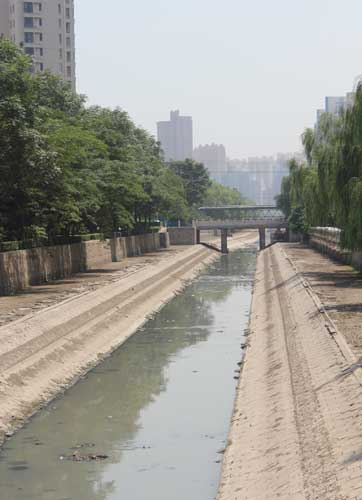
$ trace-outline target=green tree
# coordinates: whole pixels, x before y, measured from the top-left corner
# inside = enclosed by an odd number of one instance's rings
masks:
[[[4,227],[3,237],[9,238],[27,238],[43,236],[46,230],[46,213],[50,209],[52,202],[51,198],[56,189],[58,183],[60,171],[54,153],[49,146],[44,135],[36,127],[37,119],[36,115],[37,107],[34,100],[33,81],[29,72],[30,60],[14,45],[3,38],[0,42],[0,215],[1,219],[0,226]]]
[[[202,203],[206,206],[210,206],[218,207],[216,206],[235,205],[244,205],[248,204],[253,205],[253,203],[241,194],[237,189],[224,186],[213,180],[205,193]]]
[[[124,110],[85,106],[85,97],[75,94],[68,84],[50,73],[30,74],[31,61],[10,41],[0,38],[0,239],[47,238],[50,242],[60,235],[67,236],[84,232],[100,230],[108,234],[121,228],[129,232],[148,229],[155,218],[189,220],[195,208],[201,204],[210,185],[208,173],[202,165],[188,160],[168,165],[164,163],[159,144],[149,133],[134,124]],[[236,200],[237,194],[217,188],[213,195]]]
[[[208,172],[202,163],[198,163],[189,159],[183,161],[171,162],[170,167],[183,181],[187,203],[189,207],[198,208],[202,203],[205,198],[206,193],[211,184],[211,181]]]

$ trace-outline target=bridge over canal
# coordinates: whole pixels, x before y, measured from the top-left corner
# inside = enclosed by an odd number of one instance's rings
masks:
[[[223,253],[228,253],[227,238],[228,230],[249,229],[259,229],[260,245],[261,249],[265,248],[265,237],[266,229],[277,229],[288,228],[288,223],[282,211],[274,206],[237,206],[203,207],[198,209],[205,215],[205,219],[193,221],[200,235],[200,230],[221,230],[221,249]]]

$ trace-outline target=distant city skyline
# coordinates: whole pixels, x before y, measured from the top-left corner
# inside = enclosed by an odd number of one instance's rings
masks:
[[[116,0],[107,0],[107,9],[99,9],[98,5],[87,0],[76,0],[77,81],[79,91],[89,96],[89,104],[113,107],[118,106],[127,111],[135,123],[157,136],[156,122],[163,119],[171,109],[181,109],[183,114],[192,116],[195,124],[194,144],[223,143],[227,149],[229,157],[236,158],[275,154],[280,151],[297,151],[301,149],[300,137],[305,127],[314,127],[316,110],[323,106],[324,97],[344,95],[353,89],[356,76],[361,72],[359,62],[362,51],[362,33],[360,27],[362,4],[359,0],[349,0],[343,9],[339,0],[304,0],[296,3],[285,0],[247,2],[238,0],[227,0],[226,5],[214,0],[174,2],[167,0],[129,2],[125,4]],[[122,18],[122,30],[118,24]]]

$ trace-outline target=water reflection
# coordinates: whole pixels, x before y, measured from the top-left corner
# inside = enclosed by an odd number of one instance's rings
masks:
[[[214,263],[184,293],[173,300],[152,320],[111,357],[61,398],[33,419],[31,423],[14,437],[0,455],[0,498],[12,500],[153,500],[180,500],[186,498],[193,500],[211,500],[215,494],[220,466],[217,451],[225,440],[234,393],[233,373],[240,354],[238,347],[242,330],[246,326],[251,294],[251,282],[255,264],[255,251],[238,251]],[[110,457],[103,462],[75,462],[59,459],[77,451],[82,454],[104,453]]]

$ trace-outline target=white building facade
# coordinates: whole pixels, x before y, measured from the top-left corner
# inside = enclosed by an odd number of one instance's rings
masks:
[[[188,116],[181,116],[179,110],[170,112],[170,121],[162,121],[157,123],[157,129],[158,139],[164,152],[165,160],[168,161],[181,161],[192,158],[193,148],[193,126],[192,117]]]
[[[4,36],[23,48],[25,53],[33,59],[33,72],[40,72],[48,70],[55,74],[59,75],[75,89],[76,82],[75,73],[75,44],[74,21],[74,0],[43,0],[27,2],[16,0],[0,0],[0,35]]]

